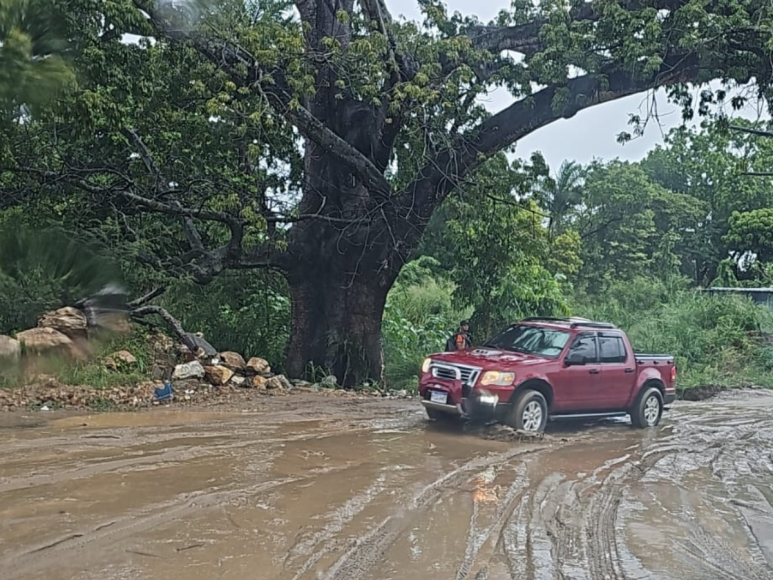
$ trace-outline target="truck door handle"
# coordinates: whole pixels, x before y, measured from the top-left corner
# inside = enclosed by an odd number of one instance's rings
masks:
[[[589,373],[594,375],[599,374],[599,370],[597,369],[591,369],[590,368]]]
[[[631,373],[635,372],[635,369],[631,368],[626,368],[625,371],[625,373]]]

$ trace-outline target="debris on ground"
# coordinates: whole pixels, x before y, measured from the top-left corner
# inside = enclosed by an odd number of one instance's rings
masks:
[[[726,389],[724,386],[713,384],[703,385],[679,391],[678,395],[681,400],[697,402],[713,398]]]
[[[180,323],[161,307],[144,307],[132,311],[132,316],[156,314],[171,325],[173,336],[157,330],[134,336],[133,345],[140,337],[146,347],[125,347],[93,358],[90,354],[99,348],[91,339],[100,337],[99,331],[80,308],[67,307],[40,315],[37,327],[17,334],[16,338],[0,336],[0,360],[13,360],[20,370],[15,379],[20,386],[8,389],[0,389],[0,412],[24,409],[95,409],[140,408],[162,403],[172,403],[176,405],[229,402],[248,399],[255,396],[281,396],[293,393],[317,393],[328,397],[406,399],[412,398],[414,393],[405,389],[386,390],[368,382],[353,389],[341,388],[335,376],[322,376],[315,383],[292,379],[272,371],[269,361],[257,356],[248,357],[233,351],[217,352],[200,332],[185,332]],[[44,365],[50,354],[64,354],[68,364],[95,364],[98,371],[111,373],[110,384],[120,383],[120,378],[125,372],[128,386],[102,387],[65,385],[58,380],[57,367]],[[137,331],[124,315],[127,335]],[[148,379],[144,382],[136,383],[140,371]]]

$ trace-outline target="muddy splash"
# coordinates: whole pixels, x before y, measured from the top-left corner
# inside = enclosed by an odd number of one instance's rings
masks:
[[[0,568],[3,580],[116,579],[350,580],[661,579],[773,579],[773,394],[757,391],[720,395],[704,403],[677,403],[657,431],[633,431],[626,422],[556,424],[544,439],[525,443],[488,440],[457,429],[428,424],[414,404],[395,401],[338,401],[314,398],[273,401],[272,407],[246,413],[136,413],[64,418],[42,422],[38,415],[0,424]]]

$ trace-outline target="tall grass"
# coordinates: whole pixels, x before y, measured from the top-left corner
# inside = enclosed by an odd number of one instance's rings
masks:
[[[455,309],[452,304],[453,284],[432,274],[433,261],[424,259],[408,265],[391,292],[386,307],[382,326],[385,364],[384,378],[388,387],[400,389],[415,389],[418,384],[418,376],[423,359],[429,354],[443,350],[447,339],[458,326],[460,319],[470,315],[469,311]]]
[[[601,296],[576,297],[573,306],[573,314],[597,320],[613,322],[626,331],[636,351],[674,354],[676,358],[678,387],[685,388],[706,384],[733,386],[750,383],[773,387],[773,344],[767,337],[773,338],[773,312],[768,308],[756,305],[748,298],[737,296],[712,296],[690,289],[680,280],[661,281],[646,279],[637,279],[630,282],[616,284]]]

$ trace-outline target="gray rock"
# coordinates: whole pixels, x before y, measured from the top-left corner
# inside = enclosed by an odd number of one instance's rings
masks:
[[[203,337],[196,334],[187,333],[183,337],[183,344],[189,348],[191,352],[195,353],[201,348],[205,357],[216,357],[218,354],[216,349],[207,341]]]
[[[198,361],[193,361],[183,364],[177,365],[174,370],[172,378],[174,380],[199,379],[203,378],[205,374],[204,366]]]

